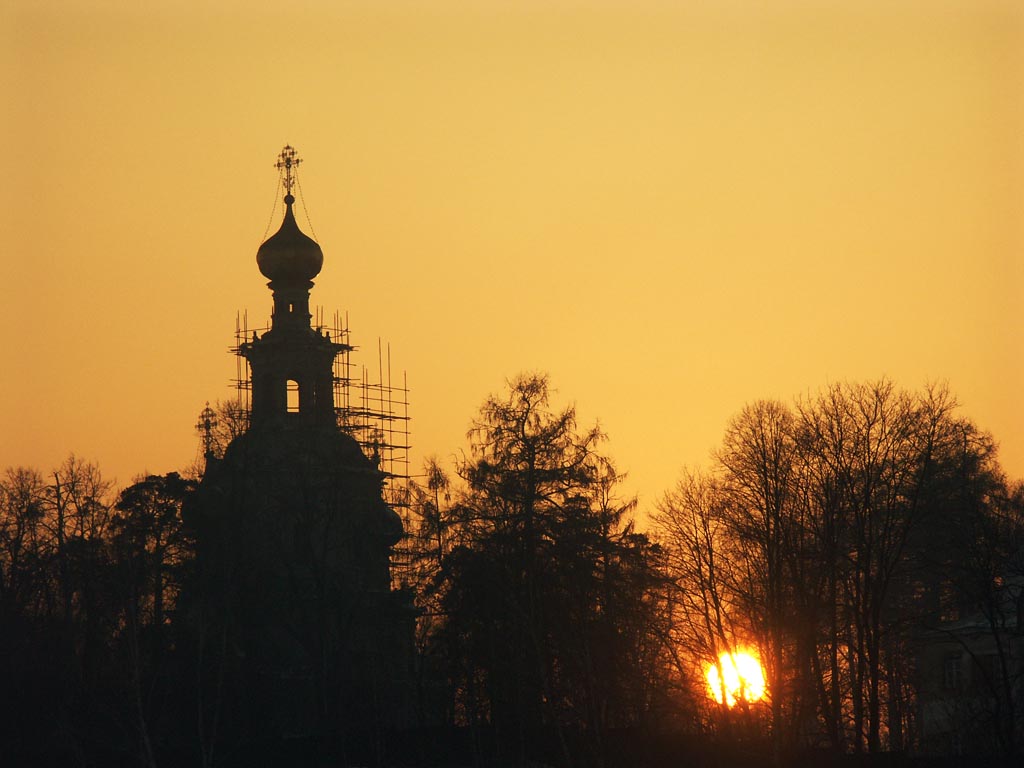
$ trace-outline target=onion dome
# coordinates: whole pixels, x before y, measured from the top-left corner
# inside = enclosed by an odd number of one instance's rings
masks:
[[[310,281],[320,273],[323,263],[323,253],[319,244],[302,232],[297,225],[292,208],[295,199],[290,193],[285,196],[286,210],[280,229],[263,243],[258,250],[257,261],[261,273],[272,281],[291,282]]]

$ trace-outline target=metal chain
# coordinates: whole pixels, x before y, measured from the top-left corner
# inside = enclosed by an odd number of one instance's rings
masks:
[[[314,241],[318,241],[309,216],[308,207],[305,201],[305,197],[302,189],[300,177],[296,169],[295,175],[295,179],[299,190],[305,216],[312,236]]]
[[[278,202],[278,192],[282,184],[282,172],[280,168],[279,170],[277,184],[275,185],[274,200],[272,209],[261,243],[266,241],[270,229],[273,223]]]

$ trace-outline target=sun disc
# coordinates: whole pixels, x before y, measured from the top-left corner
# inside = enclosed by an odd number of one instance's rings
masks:
[[[706,679],[710,697],[720,704],[733,707],[740,701],[751,703],[763,699],[766,692],[765,678],[762,667],[756,656],[751,651],[743,650],[735,653],[721,652],[717,664],[709,664],[706,671]]]

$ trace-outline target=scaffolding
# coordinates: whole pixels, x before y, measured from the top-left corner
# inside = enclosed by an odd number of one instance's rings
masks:
[[[399,513],[406,525],[409,521],[410,494],[409,481],[409,411],[407,377],[403,371],[401,384],[396,384],[392,378],[390,345],[385,345],[378,338],[376,371],[354,361],[353,354],[358,348],[351,344],[347,314],[344,319],[335,311],[331,325],[325,323],[322,307],[315,310],[313,326],[319,335],[328,334],[331,341],[341,346],[341,350],[334,360],[333,380],[335,413],[339,428],[354,438],[365,454],[383,473],[383,497],[386,503]],[[242,353],[242,346],[252,338],[254,332],[262,337],[269,330],[269,326],[249,326],[247,312],[236,313],[235,342],[230,351],[236,356],[236,374],[232,382],[239,403],[248,415],[251,411],[252,382],[248,363]]]

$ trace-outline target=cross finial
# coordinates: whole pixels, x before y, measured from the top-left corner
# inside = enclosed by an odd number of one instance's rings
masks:
[[[283,175],[283,183],[287,194],[290,195],[295,182],[295,171],[302,160],[298,157],[297,152],[292,146],[286,145],[278,156],[278,160],[275,166]]]
[[[206,406],[200,414],[199,420],[196,425],[196,429],[200,434],[203,442],[204,456],[208,458],[213,455],[213,451],[215,440],[213,433],[214,429],[218,426],[218,421],[215,413],[210,407],[207,401]]]

